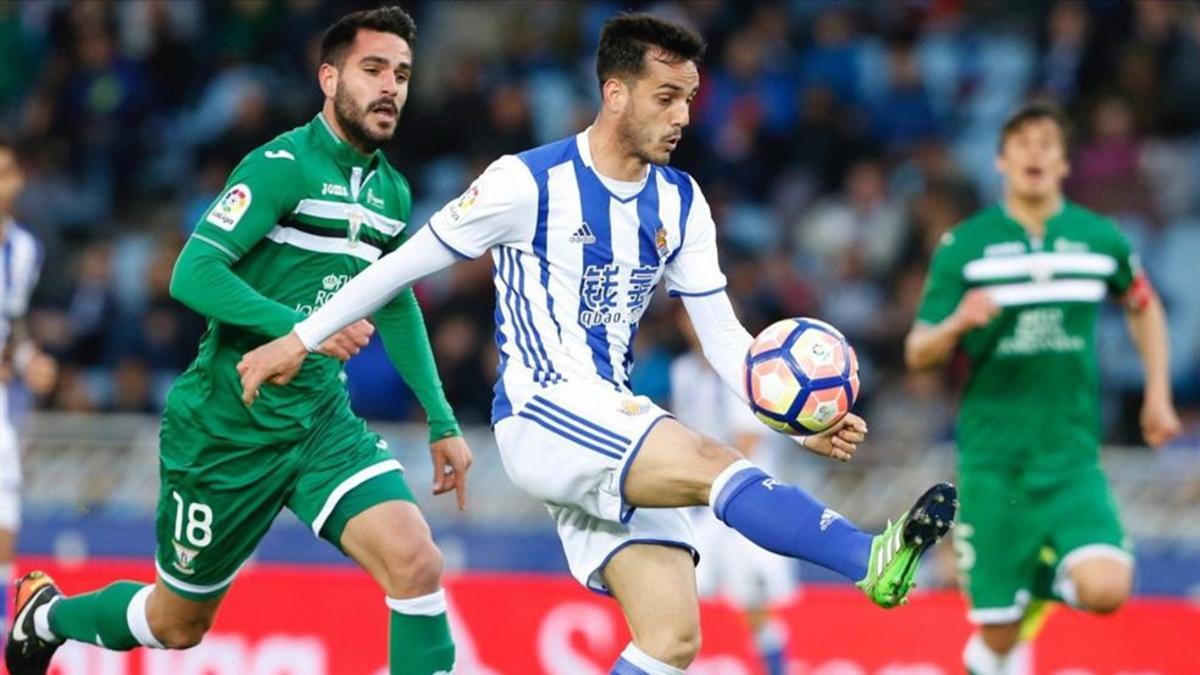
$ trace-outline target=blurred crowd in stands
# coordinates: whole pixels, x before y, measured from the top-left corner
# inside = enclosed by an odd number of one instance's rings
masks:
[[[593,55],[601,23],[615,11],[641,8],[693,23],[710,42],[692,122],[672,162],[697,177],[714,209],[732,295],[752,332],[782,316],[815,315],[840,326],[863,356],[864,411],[880,447],[915,450],[950,437],[962,364],[945,374],[905,374],[901,343],[912,321],[931,248],[949,227],[999,196],[993,162],[1000,123],[1013,108],[1033,93],[1053,97],[1065,106],[1074,122],[1071,198],[1117,219],[1138,250],[1168,309],[1176,394],[1189,431],[1182,444],[1200,447],[1200,58],[1200,3],[1162,0],[1029,2],[942,0],[882,2],[578,2],[542,0],[529,2],[408,2],[419,26],[413,87],[389,156],[414,185],[414,228],[496,157],[563,137],[587,125],[598,101]],[[320,29],[358,3],[305,0],[40,0],[0,2],[0,132],[18,139],[29,181],[16,215],[46,242],[48,253],[32,317],[33,332],[62,363],[60,386],[38,405],[52,409],[149,412],[159,410],[168,385],[192,358],[204,321],[168,297],[168,282],[179,247],[243,153],[310,119],[322,102],[314,79]],[[495,363],[490,327],[490,259],[458,266],[418,287],[449,396],[464,422],[487,422]],[[1139,443],[1140,367],[1115,307],[1103,319],[1101,343],[1107,438],[1114,443]],[[347,364],[355,404],[370,419],[419,419],[420,411],[377,347]],[[650,308],[638,337],[635,389],[663,402],[668,397],[668,362],[684,346],[673,325],[672,303],[663,298]]]

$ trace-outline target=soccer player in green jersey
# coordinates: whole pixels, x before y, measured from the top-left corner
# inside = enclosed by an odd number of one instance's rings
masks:
[[[947,362],[960,343],[970,358],[971,371],[962,400],[957,431],[961,511],[955,539],[971,604],[970,619],[980,627],[964,650],[964,665],[975,675],[1028,673],[1029,650],[1019,641],[1021,622],[1035,601],[1055,599],[1096,614],[1115,611],[1130,596],[1134,564],[1097,456],[1100,442],[1099,388],[1094,340],[1099,305],[1108,295],[1120,300],[1146,373],[1141,423],[1146,442],[1158,447],[1181,430],[1170,392],[1165,314],[1125,237],[1111,221],[1063,198],[1062,183],[1068,172],[1066,119],[1054,105],[1035,101],[1018,110],[1003,126],[996,165],[1004,180],[1003,202],[981,211],[946,234],[935,251],[915,326],[906,341],[908,367],[921,370]]]
[[[324,34],[318,78],[326,102],[314,120],[253,150],[234,170],[225,190],[205,214],[177,262],[171,289],[173,296],[210,319],[196,359],[171,390],[162,420],[155,584],[122,581],[86,595],[63,598],[48,577],[35,571],[19,581],[16,615],[5,660],[12,675],[45,674],[55,648],[69,638],[116,650],[144,647],[182,649],[200,643],[237,574],[282,508],[287,508],[372,575],[386,593],[390,617],[390,674],[451,673],[455,659],[441,583],[441,555],[388,446],[351,412],[340,363],[361,349],[374,328],[360,321],[327,340],[287,386],[273,387],[249,407],[243,404],[236,364],[246,350],[283,334],[372,261],[403,244],[412,199],[406,182],[378,150],[394,134],[412,70],[413,20],[399,8],[382,8],[344,16]],[[419,307],[412,293],[406,291],[373,315],[390,359],[420,400],[429,420],[435,494],[456,490],[460,508],[465,506],[465,475],[472,457],[442,391]]]

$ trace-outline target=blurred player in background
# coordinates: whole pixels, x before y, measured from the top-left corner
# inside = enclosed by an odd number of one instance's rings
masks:
[[[708,508],[691,509],[696,537],[696,546],[701,555],[696,571],[700,597],[722,596],[742,610],[754,640],[754,648],[760,657],[768,675],[785,675],[787,625],[772,617],[772,609],[792,601],[797,589],[794,561],[759,547],[718,520]],[[704,358],[702,347],[686,314],[680,310],[677,314],[677,325],[687,341],[689,349],[673,361],[670,368],[671,410],[681,423],[710,438],[728,444],[769,474],[776,474],[776,457],[773,434],[730,389]]]
[[[1062,183],[1069,170],[1066,120],[1055,105],[1034,101],[1013,114],[1002,129],[996,165],[1005,182],[1003,201],[975,215],[946,234],[934,254],[918,316],[905,348],[909,368],[920,369],[944,364],[961,343],[971,361],[971,373],[962,399],[957,432],[962,513],[955,538],[971,604],[970,619],[980,627],[963,652],[967,669],[976,675],[1029,673],[1030,650],[1020,639],[1022,618],[1034,619],[1035,600],[1057,599],[1088,612],[1107,613],[1118,609],[1131,595],[1134,562],[1098,459],[1101,434],[1095,340],[1097,314],[1106,296],[1116,297],[1125,308],[1129,329],[1145,367],[1146,380],[1141,422],[1146,442],[1158,447],[1180,432],[1169,384],[1165,313],[1128,242],[1115,223],[1063,198]]]
[[[46,394],[54,387],[58,366],[54,359],[41,351],[29,335],[24,320],[30,298],[37,284],[43,259],[43,248],[31,232],[21,227],[13,218],[13,206],[24,184],[24,178],[15,146],[0,138],[0,585],[0,631],[7,627],[9,602],[7,595],[12,574],[21,513],[20,489],[21,473],[18,438],[12,417],[10,389],[22,381],[29,392],[35,395]]]
[[[226,189],[204,215],[176,263],[171,295],[210,319],[197,359],[172,387],[163,418],[155,585],[122,581],[90,594],[63,599],[47,576],[32,572],[18,585],[17,612],[6,657],[12,675],[45,674],[53,651],[67,638],[114,649],[190,647],[202,641],[230,584],[284,506],[370,573],[386,593],[390,617],[390,673],[416,675],[452,672],[455,656],[441,583],[442,557],[388,446],[351,411],[340,364],[365,345],[374,328],[365,320],[329,336],[288,386],[272,388],[252,409],[242,404],[236,364],[246,350],[284,333],[369,263],[404,244],[411,202],[408,184],[378,149],[392,137],[407,96],[416,26],[406,13],[395,7],[348,14],[332,26],[322,40],[318,75],[325,106],[310,123],[280,136],[248,154],[229,177]],[[429,418],[435,494],[455,489],[462,509],[470,453],[442,391],[419,306],[410,291],[378,307],[374,315],[390,359],[420,400]],[[347,622],[358,608],[347,608]]]
[[[953,486],[936,484],[880,536],[869,536],[800,489],[775,480],[728,445],[702,437],[629,388],[634,335],[655,286],[664,279],[671,294],[681,296],[708,360],[744,406],[743,362],[752,339],[733,313],[717,258],[715,224],[703,194],[691,176],[666,166],[688,123],[690,103],[698,91],[703,39],[688,28],[643,13],[611,18],[602,29],[596,64],[603,104],[592,126],[575,136],[495,161],[458,200],[445,206],[407,244],[354,279],[289,334],[248,353],[239,365],[246,402],[272,394],[268,381],[287,382],[310,352],[333,334],[369,314],[421,277],[490,252],[495,266],[497,344],[502,358],[493,404],[493,423],[504,468],[517,487],[546,503],[556,522],[572,575],[587,588],[616,597],[634,635],[612,670],[616,673],[680,674],[699,652],[700,632],[692,527],[683,507],[709,505],[720,519],[766,549],[828,567],[855,582],[877,604],[889,608],[905,601],[922,552],[949,529],[955,508]],[[852,414],[824,433],[797,440],[812,452],[848,461],[867,430],[862,419]]]

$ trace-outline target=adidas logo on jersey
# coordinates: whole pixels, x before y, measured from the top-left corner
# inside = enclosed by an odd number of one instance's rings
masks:
[[[596,242],[596,238],[586,220],[581,226],[569,239],[570,243],[577,244],[592,244]]]

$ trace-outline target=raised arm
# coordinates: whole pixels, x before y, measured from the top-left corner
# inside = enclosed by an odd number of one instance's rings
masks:
[[[237,368],[242,376],[244,402],[252,403],[262,382],[283,384],[296,374],[305,354],[342,328],[379,310],[403,290],[425,276],[446,268],[459,259],[479,257],[495,246],[527,240],[536,222],[538,188],[531,175],[518,158],[506,155],[495,162],[456,200],[445,206],[430,219],[429,223],[395,251],[383,257],[352,279],[321,307],[286,335],[247,354]]]
[[[952,231],[944,235],[933,255],[915,322],[905,342],[905,361],[910,370],[921,370],[942,365],[953,355],[963,335],[975,328],[986,325],[998,314],[999,308],[982,289],[967,290],[962,271],[964,253],[956,242],[955,235]]]
[[[744,360],[753,339],[737,318],[727,294],[723,290],[712,294],[682,297],[685,308],[694,328],[706,359],[722,380],[741,402],[748,402],[744,384]]]
[[[725,289],[725,280],[718,263],[715,229],[710,209],[693,180],[694,194],[692,211],[689,215],[678,254],[668,261],[666,276],[669,293],[682,299],[701,345],[706,360],[741,402],[749,401],[744,384],[743,364],[753,338],[737,319]],[[813,453],[845,461],[851,458],[858,442],[865,440],[866,423],[856,415],[848,414],[839,424],[818,435],[790,437]]]
[[[303,315],[263,295],[242,280],[233,269],[238,260],[260,241],[285,213],[290,212],[298,199],[294,186],[299,184],[300,172],[294,160],[267,155],[269,151],[259,148],[244,158],[231,175],[224,191],[205,212],[176,262],[170,285],[171,296],[203,316],[228,324],[238,326],[272,338],[286,334]]]
[[[374,313],[388,303],[402,291],[424,277],[451,266],[459,257],[439,241],[428,226],[420,230],[407,242],[395,251],[384,256],[350,280],[322,306],[301,322],[296,324],[290,336],[306,351],[315,350],[323,341],[343,328]]]

